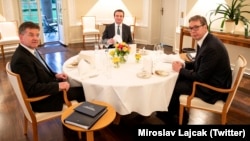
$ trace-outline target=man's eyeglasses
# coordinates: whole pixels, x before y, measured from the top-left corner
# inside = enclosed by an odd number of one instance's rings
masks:
[[[201,25],[197,26],[189,27],[188,29],[191,33],[192,29],[194,31],[198,31],[200,27],[204,26],[205,25]]]

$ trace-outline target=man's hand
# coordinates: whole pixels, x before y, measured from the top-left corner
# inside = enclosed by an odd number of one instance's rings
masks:
[[[55,75],[58,80],[62,81],[66,81],[68,78],[68,76],[66,74],[62,73],[59,74],[59,73]]]
[[[182,67],[183,69],[183,65],[184,65],[182,62],[178,61],[174,61],[173,63],[172,61],[172,69],[177,72],[179,72]]]
[[[113,38],[109,38],[111,39],[108,39],[107,43],[108,41],[108,44],[115,44],[115,40]]]
[[[67,82],[59,82],[59,91],[65,90],[68,91],[70,87],[70,84]]]

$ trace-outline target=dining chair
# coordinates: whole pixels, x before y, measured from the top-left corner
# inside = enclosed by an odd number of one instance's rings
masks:
[[[131,17],[127,16],[129,17],[124,17],[123,23],[128,24],[126,25],[130,26],[132,37],[133,41],[134,39],[135,31],[136,17],[131,16],[133,17]]]
[[[100,35],[100,30],[96,28],[96,17],[94,16],[83,16],[81,17],[82,21],[82,27],[83,43],[84,47],[85,45],[85,40],[86,36],[94,35],[95,36],[95,40],[96,42],[98,41],[99,41]],[[96,40],[96,36],[98,40],[97,41]]]
[[[11,45],[15,45],[19,43],[18,28],[17,22],[15,21],[0,21],[0,43],[1,53],[3,60],[5,57],[5,47],[7,50],[7,46]]]
[[[188,110],[189,112],[190,108],[192,108],[204,110],[216,113],[221,114],[221,124],[224,125],[227,123],[227,114],[232,102],[234,98],[240,82],[243,76],[247,63],[247,62],[244,56],[240,55],[239,55],[236,61],[234,68],[232,72],[233,82],[232,80],[231,88],[227,89],[220,88],[209,85],[208,84],[195,81],[193,84],[192,92],[191,96],[182,94],[179,98],[180,100],[179,119],[179,124],[181,125],[183,121],[183,116],[184,108],[185,106]],[[199,86],[205,87],[215,91],[223,93],[228,94],[226,101],[219,100],[214,104],[210,104],[195,96],[196,87]]]
[[[15,73],[11,71],[10,66],[10,62],[7,62],[6,66],[6,70],[8,77],[10,83],[15,93],[24,114],[24,134],[27,135],[28,124],[28,120],[32,125],[33,135],[33,141],[38,141],[38,123],[56,118],[61,116],[62,112],[72,105],[79,103],[76,101],[69,101],[67,98],[67,92],[65,91],[63,92],[64,100],[66,104],[63,105],[63,109],[62,111],[52,112],[36,112],[32,111],[31,102],[39,101],[48,97],[49,95],[42,96],[29,98],[24,90],[20,75]]]

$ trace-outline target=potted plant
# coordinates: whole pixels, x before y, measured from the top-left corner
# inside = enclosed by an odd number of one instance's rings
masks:
[[[244,25],[246,30],[244,31],[248,31],[248,24],[250,23],[248,19],[241,14],[246,13],[250,14],[250,11],[245,10],[241,10],[245,7],[246,7],[250,6],[250,4],[247,4],[243,3],[247,0],[232,0],[231,5],[227,4],[228,3],[223,3],[219,4],[215,10],[211,10],[209,19],[210,21],[208,29],[209,27],[209,31],[213,22],[218,20],[222,20],[220,28],[223,29],[225,22],[230,22],[234,24],[235,25],[239,25],[237,24],[241,21]],[[215,17],[217,14],[221,14],[221,16],[214,19],[212,19],[214,15]]]

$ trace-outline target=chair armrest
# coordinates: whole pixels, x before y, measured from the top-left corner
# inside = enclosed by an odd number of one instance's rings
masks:
[[[228,93],[234,90],[232,89],[218,88],[219,87],[212,86],[208,84],[195,81],[194,84],[196,88],[196,85],[199,85],[210,89],[218,92],[224,93]]]
[[[35,97],[24,99],[29,102],[34,102],[42,100],[48,97],[49,96],[51,95],[45,95],[43,96]],[[72,105],[70,101],[68,100],[67,95],[67,91],[65,90],[63,90],[63,97],[66,105],[69,107]]]
[[[187,101],[187,105],[190,105],[191,103],[192,98],[195,96],[196,88],[197,85],[199,85],[210,89],[218,92],[225,93],[225,94],[229,93],[233,91],[233,89],[229,89],[219,88],[214,86],[208,85],[210,84],[203,83],[196,81],[194,81],[191,95],[189,97],[188,95]]]
[[[45,95],[43,96],[35,97],[24,99],[29,102],[34,102],[42,100],[48,97],[49,96],[51,95]]]
[[[68,100],[67,95],[67,91],[65,90],[63,90],[63,97],[66,105],[69,107],[72,105],[70,101]]]

